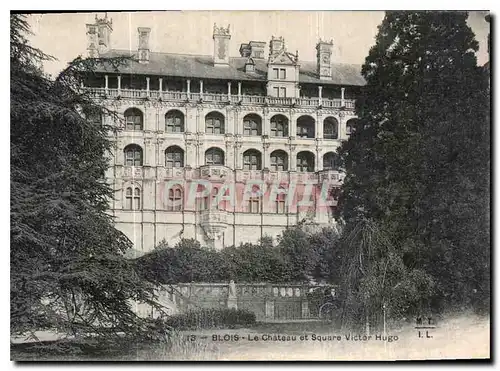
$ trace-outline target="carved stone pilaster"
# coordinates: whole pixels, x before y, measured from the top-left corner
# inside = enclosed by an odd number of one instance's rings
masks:
[[[293,143],[288,143],[290,154],[289,162],[290,166],[289,170],[292,171],[296,171],[296,153],[297,145]]]
[[[242,143],[240,142],[235,142],[234,145],[234,154],[235,162],[234,166],[236,169],[240,169],[242,168],[241,161],[241,153]]]
[[[203,114],[203,106],[199,105],[197,105],[196,108],[196,129],[198,133],[203,132],[204,134],[205,130],[205,124]]]

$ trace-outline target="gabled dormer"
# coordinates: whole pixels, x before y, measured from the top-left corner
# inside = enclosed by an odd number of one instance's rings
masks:
[[[283,38],[277,39],[283,43],[279,45],[281,50],[272,49],[268,61],[268,71],[267,78],[268,82],[267,87],[267,92],[269,96],[280,97],[298,97],[299,95],[298,83],[299,79],[299,71],[298,52],[294,54],[287,52]],[[275,43],[276,39],[272,38],[271,43],[272,47]]]

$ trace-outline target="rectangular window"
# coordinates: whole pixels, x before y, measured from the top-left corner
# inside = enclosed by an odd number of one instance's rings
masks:
[[[183,167],[182,164],[182,154],[180,153],[167,153],[166,167],[169,168],[179,168]]]
[[[280,73],[279,71],[280,75],[279,78],[282,79],[286,79],[286,69],[280,69]]]
[[[285,169],[284,158],[280,157],[273,157],[275,156],[271,157],[271,170],[276,171],[284,171]]]
[[[279,97],[279,88],[277,87],[275,87],[273,88],[274,94],[275,97]]]
[[[276,202],[276,213],[280,214],[284,214],[286,211],[285,204],[285,200],[283,199],[278,199]]]
[[[285,98],[286,98],[286,88],[284,87],[279,88],[281,89],[280,93],[281,93],[280,97]]]
[[[274,67],[273,72],[274,79],[279,79],[279,69],[277,68],[275,68]]]
[[[248,155],[244,157],[244,170],[258,170],[259,168],[259,159],[254,155]]]
[[[251,198],[248,202],[248,212],[251,213],[259,213],[260,211],[260,202],[259,198]]]

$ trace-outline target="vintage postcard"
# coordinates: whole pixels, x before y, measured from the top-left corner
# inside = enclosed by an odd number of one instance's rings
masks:
[[[10,50],[11,72],[11,327],[11,360],[18,361],[322,360],[337,361],[490,359],[491,213],[490,13],[486,11],[183,11],[11,14]]]

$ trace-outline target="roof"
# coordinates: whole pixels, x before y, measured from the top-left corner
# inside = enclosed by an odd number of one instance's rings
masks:
[[[149,63],[140,63],[136,61],[128,61],[118,69],[120,73],[169,76],[192,78],[250,81],[267,81],[267,60],[261,59],[255,59],[255,72],[245,74],[244,67],[248,57],[234,57],[230,58],[229,66],[214,66],[212,55],[193,55],[151,52]],[[361,74],[361,65],[332,63],[332,80],[318,79],[317,73],[316,62],[299,61],[300,67],[299,82],[326,85],[336,85],[359,86],[365,85],[365,81]],[[125,50],[112,50],[100,56],[106,58],[125,56],[133,56],[137,57],[136,53]],[[110,65],[102,65],[96,72],[116,72],[115,68]]]

